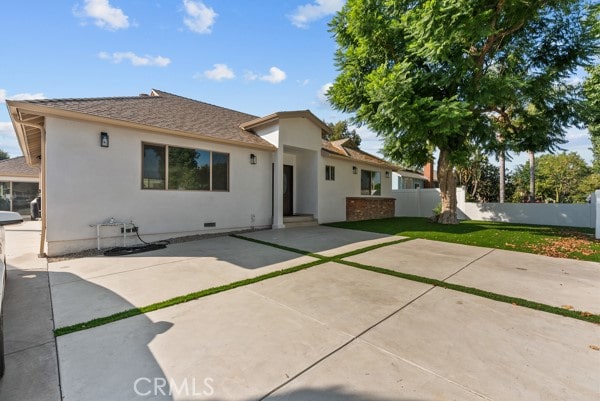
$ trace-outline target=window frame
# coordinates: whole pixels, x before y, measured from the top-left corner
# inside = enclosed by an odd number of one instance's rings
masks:
[[[335,166],[331,165],[326,165],[325,168],[325,180],[328,181],[335,181]]]
[[[361,168],[360,177],[360,186],[361,196],[382,196],[381,190],[382,186],[381,179],[381,171],[375,170],[369,170]],[[363,179],[362,181],[363,176],[363,172],[365,173],[369,173],[369,185],[368,194],[363,194],[363,185],[362,187]],[[379,193],[375,193],[377,192],[374,185],[374,177],[377,173],[379,176]]]
[[[231,152],[217,151],[186,146],[167,145],[167,144],[148,142],[142,141],[141,152],[141,190],[148,190],[173,191],[196,192],[230,192],[231,165]],[[169,188],[169,148],[179,148],[197,151],[204,151],[209,153],[209,189],[173,189]],[[159,147],[163,147],[165,151],[165,156],[164,160],[165,166],[165,188],[144,188],[144,149],[145,145]],[[224,189],[213,190],[213,153],[217,153],[227,155],[227,189],[223,190]]]
[[[157,143],[147,142],[142,142],[141,151],[141,180],[140,184],[142,190],[153,190],[158,191],[163,190],[167,190],[168,186],[168,152],[167,145]],[[165,152],[165,183],[164,188],[144,188],[144,166],[145,154],[144,150],[145,146],[149,146],[160,147],[164,148]]]

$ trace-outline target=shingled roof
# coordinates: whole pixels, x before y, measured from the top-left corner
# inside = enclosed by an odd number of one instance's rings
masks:
[[[138,128],[147,128],[153,130],[163,130],[170,133],[178,133],[197,136],[204,139],[274,150],[274,146],[253,132],[253,127],[282,118],[303,117],[307,118],[327,132],[330,128],[308,110],[298,111],[278,112],[265,117],[260,117],[153,89],[150,94],[126,97],[82,98],[49,99],[16,101],[7,101],[8,106],[21,110],[21,117],[35,124],[25,124],[23,129],[33,132],[23,146],[28,149],[31,164],[36,164],[41,154],[39,129],[35,128],[44,121],[38,116],[53,115],[74,118],[104,120],[116,124],[120,123]],[[387,169],[396,170],[395,166],[381,159],[362,151],[348,139],[333,142],[323,141],[323,151],[344,158],[379,166]]]
[[[40,170],[36,167],[30,167],[26,162],[25,157],[22,156],[9,159],[0,160],[0,176],[28,177],[33,178],[39,178]]]
[[[394,171],[398,170],[398,167],[375,156],[361,150],[355,145],[351,139],[348,138],[334,141],[329,141],[323,140],[322,144],[322,148],[325,152],[336,156],[355,160],[377,166]]]
[[[88,98],[29,100],[27,103],[59,110],[132,123],[174,131],[197,134],[204,137],[234,142],[272,147],[269,143],[253,133],[241,129],[240,125],[245,122],[257,119],[257,116],[240,112],[153,89],[150,95],[143,95],[131,97]]]

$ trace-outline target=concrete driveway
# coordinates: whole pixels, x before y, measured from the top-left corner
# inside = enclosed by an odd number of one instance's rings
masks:
[[[349,266],[330,258],[317,266],[87,330],[56,338],[63,400],[382,400],[590,400],[600,396],[600,352],[592,348],[600,344],[600,329],[597,325]],[[231,236],[171,245],[162,251],[116,258],[96,257],[49,263],[47,277],[50,284],[55,326],[60,327],[165,300],[177,296],[318,260],[316,255],[310,256]],[[557,306],[565,305],[599,314],[600,268],[598,264],[421,240],[394,243],[401,238],[319,226],[245,234],[247,238],[315,253],[329,257],[379,244],[386,245],[347,257],[349,261],[438,279]],[[8,375],[0,386],[0,400],[11,386]],[[51,395],[37,398],[21,396],[17,399],[57,399]]]

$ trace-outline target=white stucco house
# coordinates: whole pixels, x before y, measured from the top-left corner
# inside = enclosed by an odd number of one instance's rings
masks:
[[[333,142],[323,141],[322,134],[330,129],[308,110],[278,112],[262,118],[153,89],[150,94],[128,97],[7,101],[10,116],[26,161],[31,166],[39,166],[41,173],[43,239],[39,252],[53,256],[96,247],[97,241],[95,225],[113,218],[117,221],[134,221],[144,239],[153,240],[206,233],[223,232],[254,228],[284,228],[298,219],[298,215],[317,223],[394,216],[394,200],[390,198],[392,165],[359,149],[347,140]],[[102,227],[102,247],[122,245],[123,238],[118,226]]]

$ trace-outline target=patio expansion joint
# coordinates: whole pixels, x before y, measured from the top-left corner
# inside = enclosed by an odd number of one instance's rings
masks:
[[[276,300],[266,295],[264,295],[249,288],[248,286],[243,289],[269,302],[284,308],[300,315],[321,325],[329,327],[326,323],[315,318],[301,311],[283,303]],[[350,336],[352,334],[346,333]]]
[[[485,257],[489,255],[493,252],[497,250],[495,249],[490,249],[489,251],[482,255],[474,259],[458,270],[447,277],[441,280],[441,281],[445,282],[451,278],[458,274],[467,268]]]
[[[359,339],[373,329],[402,311],[407,307],[421,298],[437,287],[432,286],[431,287],[404,304],[402,306],[367,328],[327,354],[317,360],[299,372],[289,378],[279,385],[274,388],[258,400],[260,401],[264,400],[296,379],[314,368],[323,362]]]
[[[13,355],[33,349],[55,343],[55,339],[50,339],[50,340],[35,344],[6,353],[3,355],[6,357]]]
[[[405,358],[397,354],[379,346],[362,338],[358,340],[377,349],[386,354],[387,354],[424,372],[439,378],[447,382],[457,386],[468,392],[480,397],[485,400],[494,401],[493,399],[473,389],[458,382],[438,373],[427,368],[415,362]]]

